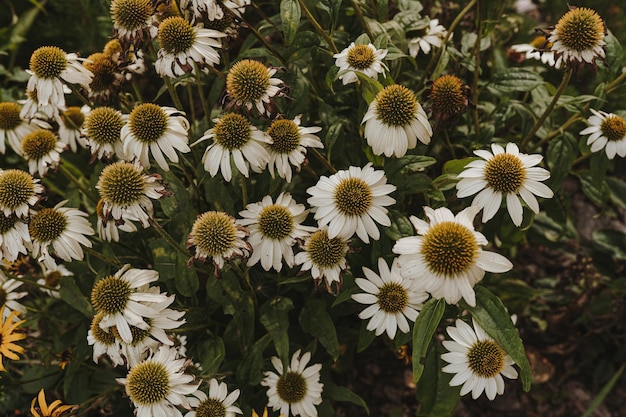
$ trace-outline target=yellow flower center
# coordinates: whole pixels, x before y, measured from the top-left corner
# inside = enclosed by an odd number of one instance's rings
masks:
[[[27,135],[22,138],[21,146],[24,156],[28,159],[37,160],[41,159],[55,149],[58,140],[55,134],[48,130],[40,129],[27,134]]]
[[[237,229],[231,217],[227,213],[212,211],[204,213],[197,219],[192,228],[191,237],[199,252],[210,256],[223,254],[232,248],[237,236]]]
[[[536,36],[529,44],[535,48],[549,47],[550,45],[548,44],[547,46],[546,43],[547,39],[546,36]]]
[[[288,154],[297,149],[300,144],[300,133],[297,125],[291,120],[281,119],[273,122],[267,132],[269,136],[271,136],[274,143],[269,145],[269,149],[274,153],[279,154]]]
[[[366,214],[372,203],[373,198],[371,190],[368,184],[363,180],[359,178],[347,178],[342,180],[335,189],[334,200],[338,210],[343,214],[349,216],[360,216]]]
[[[80,108],[75,106],[71,106],[66,109],[61,115],[62,120],[65,126],[69,129],[76,130],[80,129],[85,119],[85,117]]]
[[[235,63],[227,75],[227,93],[238,102],[249,103],[254,103],[262,99],[267,93],[270,83],[270,76],[267,68],[260,62],[253,60],[246,59]]]
[[[409,125],[413,120],[418,107],[418,102],[415,94],[405,87],[397,84],[386,87],[376,95],[375,102],[377,119],[387,126],[401,127]]]
[[[130,398],[135,404],[142,405],[149,405],[158,403],[166,398],[170,390],[169,383],[169,373],[167,369],[163,364],[153,361],[147,361],[134,366],[130,371],[127,377],[126,386]]]
[[[609,115],[601,121],[600,127],[602,134],[610,141],[618,141],[623,139],[626,135],[626,121],[622,117],[615,115]]]
[[[216,124],[213,129],[214,139],[220,146],[228,150],[239,149],[245,145],[251,139],[251,128],[248,119],[239,114],[233,113],[229,113],[222,117]]]
[[[263,235],[273,240],[281,240],[289,236],[294,228],[293,216],[288,208],[281,205],[274,204],[265,207],[259,212],[258,224]]]
[[[494,341],[485,340],[476,342],[467,352],[468,365],[473,374],[477,375],[484,378],[490,378],[494,377],[502,371],[505,363],[505,354],[501,347]]]
[[[31,216],[30,221],[28,226],[31,238],[36,241],[43,242],[52,242],[59,238],[66,229],[68,224],[67,216],[62,212],[54,208],[44,208]]]
[[[368,68],[374,63],[376,58],[374,53],[370,47],[366,45],[356,45],[349,49],[347,55],[346,60],[349,65],[353,68],[359,70],[363,70]]]
[[[122,116],[117,110],[109,107],[98,107],[100,108],[93,109],[85,119],[84,125],[86,136],[98,144],[113,144],[120,139],[120,133],[124,123]]]
[[[32,176],[25,171],[14,169],[10,169],[0,173],[0,207],[7,208],[13,210],[27,203],[30,198],[35,195],[35,189]]]
[[[3,235],[13,229],[17,221],[17,218],[12,215],[7,217],[3,214],[5,213],[0,212],[0,235]],[[2,304],[4,303],[0,303],[0,307]]]
[[[215,3],[218,8],[222,9],[223,13],[222,19],[215,19],[211,21],[204,21],[204,27],[208,29],[212,29],[221,32],[226,33],[230,31],[237,26],[232,13],[225,9],[220,3]]]
[[[88,57],[88,61],[83,62],[84,67],[93,73],[93,78],[90,84],[91,90],[96,93],[110,90],[112,87],[116,79],[117,67],[110,55],[103,53],[94,53]]]
[[[118,27],[130,31],[134,31],[143,28],[150,17],[153,15],[154,9],[150,0],[113,0],[110,8],[112,19]]]
[[[196,417],[225,417],[226,413],[226,409],[222,401],[212,398],[208,398],[197,406],[195,409]]]
[[[112,275],[99,280],[94,286],[91,293],[91,303],[97,311],[106,314],[110,314],[121,313],[125,308],[133,291],[128,282],[116,276]]]
[[[556,29],[558,38],[567,49],[578,51],[582,51],[590,49],[598,45],[605,35],[605,27],[601,18],[594,10],[583,7],[573,9],[561,17],[555,28]]]
[[[67,66],[67,59],[64,51],[56,46],[44,46],[46,47],[41,47],[34,51],[30,59],[30,70],[38,77],[44,79],[51,79],[58,78],[63,70],[65,70]]]
[[[467,99],[463,91],[463,83],[459,78],[453,75],[443,75],[433,82],[432,88],[429,97],[432,102],[434,112],[445,115],[453,115],[461,113],[465,107],[467,102]]]
[[[21,108],[17,103],[9,102],[0,103],[0,130],[10,131],[16,128],[22,123],[22,119],[20,117],[20,112]]]
[[[103,47],[103,52],[104,54],[109,56],[110,57],[118,56],[122,54],[123,53],[123,49],[118,39],[112,39],[106,43],[104,49]]]
[[[384,283],[381,287],[377,295],[379,308],[384,312],[390,314],[394,314],[402,312],[408,304],[408,294],[406,289],[399,284],[394,282]]]
[[[196,36],[196,31],[193,26],[181,17],[174,16],[163,20],[159,26],[158,33],[158,38],[159,44],[168,54],[175,54],[188,51],[194,43]]]
[[[300,402],[305,396],[307,392],[307,383],[303,376],[300,373],[289,371],[279,377],[276,386],[277,393],[281,400],[291,404]]]
[[[94,338],[97,342],[106,346],[110,346],[117,342],[115,337],[111,331],[107,332],[100,327],[100,323],[105,314],[99,311],[94,317],[91,324],[90,329]]]
[[[125,207],[138,202],[145,191],[145,183],[142,172],[137,170],[133,164],[125,162],[117,162],[105,167],[101,173],[98,182],[98,187],[100,195],[104,201],[111,204]]]
[[[475,236],[472,230],[458,223],[449,221],[445,221],[432,225],[423,238],[421,252],[425,260],[430,271],[437,274],[452,278],[465,271],[474,264],[478,251],[478,244]]]
[[[337,237],[329,240],[327,231],[323,229],[317,231],[310,236],[306,244],[306,250],[314,264],[323,267],[329,268],[338,265],[344,257],[348,249],[346,243],[341,239]]]
[[[516,156],[506,153],[495,154],[486,164],[484,168],[484,175],[489,187],[496,191],[504,194],[511,193],[516,193],[523,184],[526,178],[526,170],[523,165],[521,160]]]
[[[153,143],[159,140],[165,132],[169,121],[169,116],[158,105],[151,103],[144,103],[136,107],[131,113],[129,117],[129,128],[134,137],[139,141],[145,143]]]

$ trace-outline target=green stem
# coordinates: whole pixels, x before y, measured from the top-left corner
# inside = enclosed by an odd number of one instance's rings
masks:
[[[338,53],[338,50],[333,40],[324,30],[319,23],[311,13],[307,7],[302,0],[298,0],[299,3],[307,18],[318,34],[324,38],[330,49],[333,54]]]
[[[69,179],[72,183],[76,185],[79,190],[88,198],[93,202],[96,203],[98,202],[98,198],[92,193],[92,190],[89,190],[79,179],[75,177],[65,165],[70,163],[65,161],[61,164],[59,164],[59,169],[63,175]]]
[[[247,191],[247,180],[246,178],[242,176],[241,179],[242,199],[242,203],[244,207],[247,206],[248,202]]]
[[[317,151],[317,149],[313,148],[309,148],[308,151],[314,156],[333,174],[337,172],[337,171],[324,156]]]
[[[194,68],[196,73],[195,76],[196,84],[197,88],[204,114],[204,117],[210,117],[210,112],[208,104],[204,91],[200,76],[201,73],[197,64],[194,61]],[[190,106],[193,107],[193,105],[191,102]]]
[[[572,163],[572,168],[582,162],[589,158],[592,154],[592,152],[588,152],[575,159]]]
[[[619,87],[622,82],[626,79],[626,72],[623,72],[611,82],[607,84],[605,89],[606,93],[612,92],[615,89]]]
[[[574,123],[581,119],[581,114],[575,114],[570,117],[560,128],[551,132],[545,137],[535,144],[529,147],[529,151],[533,151],[539,148],[543,145],[551,140],[555,137],[562,134]],[[589,106],[585,106],[583,111],[587,111],[586,110]]]
[[[256,29],[253,25],[244,20],[243,20],[246,25],[257,39],[277,58],[278,58],[283,66],[287,67],[288,64],[284,57],[272,46],[267,41]]]
[[[81,102],[89,107],[93,107],[89,100],[72,84],[66,84],[69,86],[73,93],[73,94],[77,96]]]
[[[445,141],[448,148],[451,153],[452,158],[455,159],[456,159],[456,154],[448,133],[448,129],[444,129],[446,128],[442,129],[444,136]]]
[[[119,268],[124,265],[124,264],[116,259],[111,258],[104,255],[99,251],[97,251],[89,247],[83,247],[84,252],[101,260],[108,264],[112,265],[118,268]]]
[[[162,79],[163,79],[165,83],[169,93],[174,103],[175,107],[179,110],[183,111],[183,107],[182,102],[181,102],[175,87],[167,76],[163,76]]]
[[[477,38],[474,47],[475,67],[473,76],[471,92],[472,92],[472,104],[473,111],[472,111],[476,140],[478,141],[480,133],[480,127],[478,111],[478,95],[479,97],[478,85],[480,74],[481,55],[480,51],[480,47],[482,35],[482,21],[480,11],[480,0],[478,0],[476,4],[477,8]]]
[[[375,38],[372,31],[371,30],[359,5],[356,0],[350,0],[350,2],[353,8],[354,9],[358,19],[366,33],[370,39],[370,42],[374,42]]]
[[[572,68],[568,69],[559,86],[558,89],[549,104],[523,140],[520,145],[520,150],[523,151],[535,135],[538,130],[542,125],[545,121],[554,108],[558,100],[564,91],[568,84],[572,75],[573,71]]]
[[[149,216],[148,220],[150,224],[160,236],[164,239],[174,248],[186,257],[190,257],[190,253],[182,247],[179,243],[174,240],[171,236],[156,220]]]

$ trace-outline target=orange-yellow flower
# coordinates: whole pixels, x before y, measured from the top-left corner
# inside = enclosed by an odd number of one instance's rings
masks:
[[[15,333],[16,328],[25,322],[25,320],[17,321],[15,320],[19,313],[13,310],[5,320],[0,322],[0,371],[6,371],[2,363],[2,359],[6,357],[12,360],[18,360],[19,358],[18,353],[24,353],[24,348],[14,343],[13,342],[23,339],[27,336],[22,333]],[[0,307],[0,321],[3,316],[5,306]]]

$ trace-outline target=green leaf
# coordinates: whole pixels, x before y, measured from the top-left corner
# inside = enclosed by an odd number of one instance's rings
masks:
[[[490,86],[500,91],[505,92],[530,91],[543,84],[544,82],[543,78],[536,72],[523,68],[510,68],[492,75]]]
[[[612,177],[606,177],[606,183],[609,188],[611,201],[622,208],[626,208],[626,182],[616,178]]]
[[[226,351],[223,340],[217,336],[208,340],[204,341],[199,345],[198,352],[196,357],[200,358],[200,362],[203,372],[210,375],[216,374],[226,355]]]
[[[589,171],[585,171],[578,174],[578,176],[581,182],[581,187],[584,194],[593,202],[601,206],[609,199],[610,193],[609,189],[605,182],[603,181],[598,185],[594,183],[593,179]]]
[[[440,369],[447,364],[440,358],[445,351],[439,343],[433,343],[428,351],[424,361],[425,367],[423,376],[417,385],[417,396],[420,406],[417,416],[432,417],[448,417],[452,415],[460,399],[460,386],[450,386],[450,382],[454,374],[444,373]]]
[[[367,330],[367,321],[362,321],[360,326],[359,337],[357,345],[357,353],[364,351],[373,341],[376,337],[375,332]]]
[[[240,386],[253,386],[258,385],[263,378],[264,365],[262,355],[272,341],[270,334],[266,334],[256,341],[249,350],[245,356],[243,361],[238,365],[236,372],[237,379]]]
[[[449,160],[444,164],[443,169],[443,173],[449,174],[453,174],[457,175],[463,171],[466,165],[475,160],[480,159],[476,157],[469,157],[467,158]]]
[[[303,330],[319,340],[335,361],[339,356],[339,346],[335,326],[332,319],[326,310],[326,303],[321,300],[309,300],[302,309],[299,318],[299,323]]]
[[[61,278],[59,292],[61,299],[71,306],[82,313],[87,317],[91,318],[95,313],[90,302],[86,296],[82,293],[77,285],[73,276],[66,276]]]
[[[339,386],[329,381],[324,381],[324,397],[330,400],[335,401],[340,401],[349,402],[356,405],[362,407],[366,412],[369,416],[369,409],[366,402],[358,395],[345,387]]]
[[[616,73],[621,72],[622,67],[623,63],[623,49],[619,41],[612,32],[610,32],[604,39],[606,43],[606,58],[608,65],[609,70]]]
[[[551,141],[546,154],[546,161],[550,169],[550,184],[554,185],[553,189],[560,186],[560,185],[569,172],[573,162],[577,153],[577,145],[575,140],[571,134],[566,133]]]
[[[385,171],[388,177],[391,177],[399,173],[416,172],[424,171],[424,169],[437,163],[436,159],[431,157],[419,155],[407,155],[397,159],[392,159],[388,161],[385,166]]]
[[[500,345],[505,352],[509,354],[521,370],[521,379],[524,391],[529,391],[531,385],[532,377],[530,365],[526,356],[524,346],[515,326],[512,321],[508,312],[499,298],[494,294],[483,286],[478,285],[474,288],[476,295],[476,306],[472,307],[463,302],[463,306],[470,312],[475,320],[486,332],[490,336]]]
[[[410,236],[414,236],[414,228],[412,224],[409,219],[401,212],[395,209],[391,209],[388,214],[391,220],[391,225],[388,227],[383,229],[383,232],[391,239],[395,241],[403,237]]]
[[[301,14],[301,9],[298,0],[282,0],[280,4],[280,13],[284,35],[285,42],[288,46],[292,43],[298,30]]]
[[[383,85],[376,80],[372,79],[366,75],[358,71],[354,71],[360,81],[361,93],[364,99],[368,105],[373,101],[378,93],[384,89]]]
[[[255,311],[254,303],[250,295],[242,289],[239,283],[237,275],[231,270],[226,270],[222,272],[222,278],[217,281],[222,288],[231,304],[223,306],[225,314],[231,314],[234,318],[229,325],[233,326],[234,333],[230,336],[236,337],[234,341],[238,343],[243,352],[252,344],[254,339]],[[233,341],[225,338],[226,343]]]
[[[286,370],[289,359],[289,334],[288,336],[289,321],[288,312],[294,308],[293,302],[288,298],[278,296],[262,306],[259,320],[266,329],[270,335],[274,344],[279,357],[283,361],[283,365]]]
[[[622,364],[620,368],[616,371],[609,381],[607,382],[598,395],[594,398],[592,402],[584,413],[581,417],[590,417],[594,412],[597,407],[601,405],[604,400],[613,388],[619,379],[619,378],[623,372],[626,365]]]
[[[413,379],[416,384],[420,379],[424,370],[424,360],[434,334],[444,314],[446,304],[443,300],[432,298],[425,303],[415,322],[413,330],[413,348],[412,353]]]
[[[626,260],[626,234],[620,231],[612,229],[598,229],[593,232],[592,237],[594,246],[596,246],[612,254],[615,258],[619,259]]]

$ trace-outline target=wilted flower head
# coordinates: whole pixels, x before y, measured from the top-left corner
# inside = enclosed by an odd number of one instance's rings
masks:
[[[430,110],[437,121],[443,121],[456,118],[466,110],[468,103],[468,89],[459,78],[453,75],[443,75],[435,80],[432,84],[428,97],[430,101]]]
[[[84,148],[87,146],[87,140],[82,135],[81,131],[85,118],[86,114],[90,109],[86,106],[81,107],[71,106],[61,112],[57,120],[59,127],[58,135],[61,142],[69,147],[73,153],[77,151],[77,144]]]

